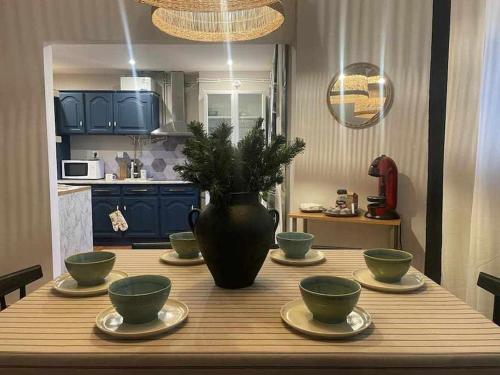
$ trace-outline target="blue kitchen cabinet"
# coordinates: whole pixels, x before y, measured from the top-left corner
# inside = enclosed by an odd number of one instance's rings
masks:
[[[113,134],[113,93],[109,92],[85,92],[84,96],[85,98],[85,115],[87,134]]]
[[[157,94],[150,92],[116,92],[113,96],[114,134],[126,134],[130,135],[139,134],[148,134],[159,126],[159,98]]]
[[[124,232],[124,237],[145,238],[158,238],[160,234],[159,229],[159,202],[158,197],[151,197],[141,196],[139,197],[125,197],[122,199],[123,205],[123,209],[122,211],[128,224],[128,230]]]
[[[161,236],[167,238],[170,234],[178,232],[189,231],[191,230],[188,223],[188,215],[191,210],[199,207],[199,194],[193,195],[174,195],[163,197],[161,199]]]
[[[109,214],[117,209],[117,207],[120,207],[121,201],[120,197],[116,197],[92,196],[92,210],[93,232],[94,238],[121,238],[121,231],[116,232],[113,230],[109,216]]]
[[[133,242],[150,241],[165,241],[170,234],[190,230],[187,219],[188,215],[192,208],[200,208],[200,191],[195,185],[187,184],[158,185],[150,184],[141,185],[137,184],[94,184],[92,188],[94,245],[128,245]],[[108,215],[118,207],[121,211],[128,224],[128,229],[123,232],[114,232]]]
[[[84,94],[81,92],[60,92],[59,101],[59,114],[58,118],[60,126],[59,133],[63,135],[72,134],[85,134],[86,130],[85,126],[84,107]]]

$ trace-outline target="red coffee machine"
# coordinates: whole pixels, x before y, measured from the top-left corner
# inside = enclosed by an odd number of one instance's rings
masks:
[[[365,215],[368,218],[383,220],[399,219],[398,213],[396,212],[397,200],[398,171],[395,162],[389,157],[385,155],[381,155],[374,160],[371,164],[368,173],[371,176],[378,177],[378,196],[368,196],[368,209]]]

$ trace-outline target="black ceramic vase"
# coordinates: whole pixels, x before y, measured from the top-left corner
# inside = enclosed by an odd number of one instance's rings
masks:
[[[274,234],[279,221],[279,213],[275,210],[268,211],[260,202],[258,193],[232,193],[228,206],[222,207],[216,206],[210,203],[203,211],[194,210],[189,213],[189,222],[199,244],[201,252],[217,286],[229,289],[243,288],[252,285],[263,264],[270,247],[274,244]],[[199,213],[197,220],[193,220],[197,213]]]

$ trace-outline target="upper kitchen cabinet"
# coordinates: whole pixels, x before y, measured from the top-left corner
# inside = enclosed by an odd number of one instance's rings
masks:
[[[113,134],[113,94],[109,92],[85,92],[85,106],[86,128],[88,134]]]
[[[254,128],[259,118],[265,118],[265,96],[261,93],[238,93],[238,141],[244,138],[252,128]]]
[[[114,112],[114,134],[148,134],[159,126],[159,98],[157,94],[150,92],[118,92],[114,94],[113,102]]]
[[[86,91],[78,92],[60,91],[59,121],[58,129],[61,135],[74,134],[108,134],[131,135],[147,135],[159,127],[159,95],[153,92],[133,91]]]
[[[259,118],[265,118],[265,104],[266,96],[264,92],[258,91],[242,91],[206,91],[205,96],[205,125],[206,129],[210,134],[220,123],[224,122],[232,125],[233,129],[232,138],[232,142],[236,144],[247,135],[250,130],[255,126]]]
[[[61,92],[59,98],[59,114],[58,118],[59,122],[59,131],[61,135],[72,134],[85,134],[86,130],[85,128],[84,103],[84,94],[81,92]]]

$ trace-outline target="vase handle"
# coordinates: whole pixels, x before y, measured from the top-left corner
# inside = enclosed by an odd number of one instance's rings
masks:
[[[277,229],[280,222],[280,215],[278,211],[274,209],[272,209],[268,212],[273,216],[274,222],[274,231],[275,233]]]
[[[191,210],[188,215],[188,222],[192,232],[194,233],[196,223],[193,219],[194,214],[197,213],[199,218],[200,213],[201,215],[201,210],[196,208],[195,208]]]

